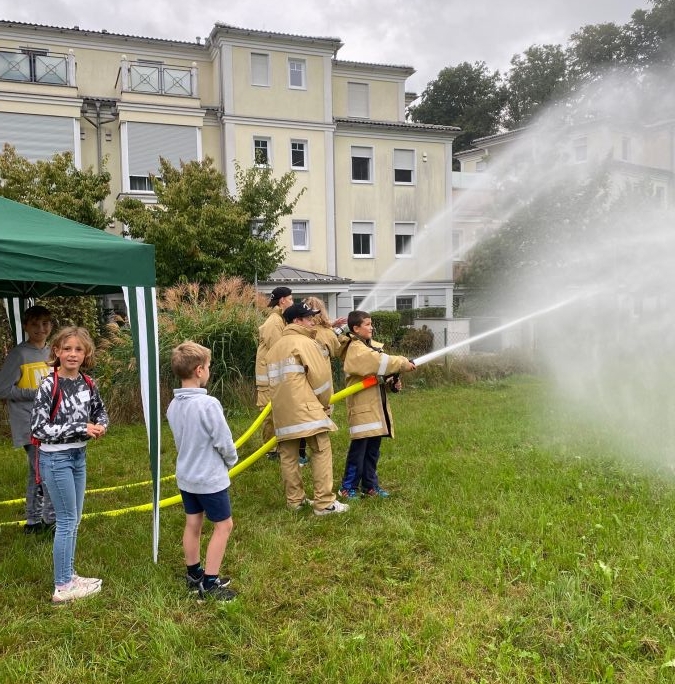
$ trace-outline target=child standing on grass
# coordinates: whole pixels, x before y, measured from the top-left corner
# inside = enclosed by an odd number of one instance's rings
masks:
[[[342,355],[347,388],[361,381],[367,376],[376,375],[382,379],[392,376],[386,381],[349,396],[346,400],[351,441],[339,494],[342,498],[355,499],[362,495],[386,497],[390,494],[380,487],[377,472],[382,436],[394,437],[392,414],[386,398],[386,388],[388,384],[395,392],[401,388],[400,379],[392,377],[396,374],[415,370],[415,363],[402,356],[391,356],[383,352],[383,345],[373,340],[373,328],[371,316],[366,312],[357,310],[349,313],[347,321],[350,341]]]
[[[199,592],[200,596],[229,601],[237,596],[229,587],[230,577],[219,577],[220,568],[233,526],[228,489],[230,485],[228,470],[238,461],[237,452],[220,402],[207,394],[206,386],[210,376],[211,350],[191,341],[185,341],[172,351],[171,361],[172,371],[181,381],[181,388],[174,390],[174,398],[167,409],[167,417],[175,440],[177,451],[176,478],[187,517],[182,541],[187,571],[186,579],[188,588]],[[204,568],[200,562],[201,537],[204,515],[213,523],[213,531],[207,547]]]
[[[79,524],[81,519],[86,481],[86,444],[89,439],[98,439],[104,435],[108,426],[108,415],[97,388],[91,379],[82,373],[80,369],[93,367],[95,346],[87,330],[79,327],[66,327],[58,332],[52,342],[50,360],[55,370],[41,382],[34,402],[31,417],[32,438],[39,441],[39,471],[51,495],[56,517],[56,528],[53,550],[54,578],[55,588],[51,603],[60,604],[100,592],[102,579],[81,577],[74,571],[74,558]]]
[[[23,529],[26,534],[32,534],[53,530],[55,521],[54,509],[46,486],[37,481],[37,450],[31,443],[31,430],[30,425],[33,402],[42,379],[49,373],[48,363],[50,351],[47,341],[52,331],[52,319],[49,310],[43,306],[36,305],[25,310],[22,317],[22,326],[27,339],[10,350],[0,371],[0,399],[7,399],[12,438],[14,447],[23,447],[27,455],[28,473],[26,492],[26,523]]]

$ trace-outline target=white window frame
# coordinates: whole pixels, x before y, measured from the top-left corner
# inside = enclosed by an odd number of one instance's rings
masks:
[[[402,295],[396,296],[395,301],[395,311],[406,311],[413,310],[417,308],[417,297],[416,293],[411,295]],[[411,307],[399,308],[399,301],[400,299],[410,300],[411,304]]]
[[[306,60],[301,58],[289,57],[288,60],[288,85],[289,89],[303,90],[307,90],[307,65]],[[294,73],[301,73],[301,85],[293,84],[292,77]],[[301,65],[302,68],[298,70],[291,68],[293,64]]]
[[[464,238],[463,230],[456,230],[456,229],[452,231],[451,239],[452,237],[452,253],[453,259],[458,259],[460,254],[462,254]]]
[[[270,57],[269,53],[263,53],[251,51],[250,56],[250,67],[251,85],[259,87],[270,87]],[[265,78],[262,77],[263,67],[264,63]],[[258,64],[254,64],[257,60]]]
[[[295,171],[302,170],[308,170],[308,141],[305,139],[291,139],[289,147],[290,157],[290,168]],[[293,163],[293,144],[302,144],[304,147],[304,166],[295,166]]]
[[[374,151],[372,146],[360,146],[352,145],[350,152],[350,174],[352,183],[367,184],[372,184],[374,181],[374,165],[373,161],[374,157]],[[365,180],[361,179],[354,179],[354,158],[363,159],[369,159],[368,170],[369,178]],[[355,154],[355,150],[360,151],[369,150],[369,154]]]
[[[415,185],[416,179],[416,151],[413,149],[407,149],[397,148],[393,150],[394,182],[395,185]],[[406,181],[396,180],[396,171],[410,171],[410,180]],[[405,161],[400,158],[410,156],[410,159]],[[397,163],[397,155],[399,159]]]
[[[353,295],[352,298],[352,310],[360,310],[360,307],[363,302],[366,298],[366,296]]]
[[[260,167],[272,167],[272,140],[270,137],[262,136],[254,136],[252,144],[253,146],[253,161],[255,166]],[[255,144],[258,142],[266,142],[265,148],[267,153],[267,161],[263,163],[258,161],[257,154],[257,150],[262,148]]]
[[[352,251],[352,257],[356,259],[371,259],[375,258],[375,221],[351,221]],[[370,235],[370,251],[366,254],[356,254],[354,251],[354,235]]]
[[[292,251],[308,251],[310,248],[310,224],[309,220],[303,219],[293,219],[291,227],[291,235]],[[304,224],[305,239],[303,244],[296,244],[295,238],[296,236],[295,232],[296,224]]]
[[[414,250],[414,238],[416,231],[416,222],[394,222],[394,244],[395,258],[412,258]],[[410,236],[410,253],[398,253],[396,246],[396,236]]]
[[[347,82],[347,114],[349,118],[366,119],[370,119],[370,87],[369,83],[357,82]]]

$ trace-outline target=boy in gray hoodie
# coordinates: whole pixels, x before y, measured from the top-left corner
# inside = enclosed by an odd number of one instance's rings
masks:
[[[228,601],[236,597],[236,593],[229,588],[230,577],[219,577],[220,568],[233,526],[228,490],[230,483],[228,471],[237,462],[238,456],[221,404],[216,398],[208,395],[205,388],[209,380],[211,355],[210,350],[192,341],[186,341],[173,349],[171,359],[172,371],[181,381],[181,388],[174,390],[174,397],[167,410],[167,416],[177,448],[176,478],[183,502],[186,516],[183,544],[187,573],[186,577],[188,588],[199,592],[200,597],[207,597]],[[204,568],[200,562],[201,537],[204,514],[213,524],[213,531],[207,547]]]
[[[43,378],[51,371],[47,363],[51,349],[47,343],[52,330],[52,318],[48,309],[40,305],[36,305],[25,310],[21,318],[26,340],[10,350],[0,371],[0,399],[7,399],[12,439],[15,447],[23,447],[27,455],[28,471],[26,494],[26,523],[23,528],[25,533],[32,534],[49,530],[53,532],[55,527],[55,512],[46,486],[40,481],[36,458],[36,448],[31,442],[31,412],[35,396]]]

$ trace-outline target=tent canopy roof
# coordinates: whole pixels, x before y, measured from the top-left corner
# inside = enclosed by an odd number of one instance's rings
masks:
[[[0,297],[40,297],[54,295],[108,294],[120,291],[121,286],[138,287],[155,287],[154,246],[128,240],[56,215],[0,197]]]

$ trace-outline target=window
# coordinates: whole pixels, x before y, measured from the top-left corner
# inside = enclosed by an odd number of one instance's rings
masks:
[[[271,166],[271,140],[268,138],[259,138],[257,136],[254,140],[254,163],[258,166]]]
[[[293,170],[305,170],[308,168],[307,159],[307,141],[303,140],[291,140],[291,166]]]
[[[292,220],[292,246],[293,250],[309,250],[309,222],[306,220]]]
[[[415,223],[394,223],[395,241],[395,257],[408,257],[412,256],[412,249],[413,237],[415,230]]]
[[[622,137],[621,160],[628,162],[631,160],[631,139],[628,137]]]
[[[251,219],[249,224],[251,235],[256,238],[259,238],[263,240],[271,240],[272,236],[269,231],[264,229],[264,219],[259,218]]]
[[[414,184],[415,150],[394,149],[394,182],[404,184]]]
[[[288,63],[289,65],[289,87],[295,89],[306,89],[306,62],[302,59],[289,59]]]
[[[452,250],[453,258],[457,259],[460,258],[460,254],[462,249],[462,240],[463,236],[462,231],[456,230],[452,230]]]
[[[130,175],[129,179],[130,183],[130,191],[153,192],[153,186],[151,180],[149,176],[140,176]]]
[[[348,82],[348,116],[355,118],[369,118],[369,87],[367,83],[358,83]]]
[[[356,258],[370,258],[374,256],[373,242],[374,230],[374,226],[373,222],[352,222],[353,256]]]
[[[396,296],[396,311],[410,310],[414,309],[414,296]]]
[[[150,174],[158,174],[160,155],[171,163],[174,167],[179,167],[181,161],[188,162],[200,159],[199,136],[197,127],[162,124],[156,124],[129,122],[121,125],[126,126],[126,137],[128,152],[128,165],[129,191],[152,192],[152,185],[149,178]]]
[[[252,85],[261,86],[269,86],[269,54],[251,53],[251,81]]]
[[[365,298],[366,297],[362,297],[354,296],[353,299],[353,310],[358,310],[363,302]]]
[[[54,154],[68,151],[75,154],[75,137],[73,119],[69,117],[61,117],[15,113],[0,112],[0,144],[5,141],[15,147],[17,154],[27,158],[31,162],[50,159]]]
[[[575,162],[580,163],[587,161],[587,139],[584,137],[576,139],[573,143],[574,159]]]
[[[363,147],[351,146],[352,175],[352,181],[361,182],[371,182],[373,149],[370,147]]]

